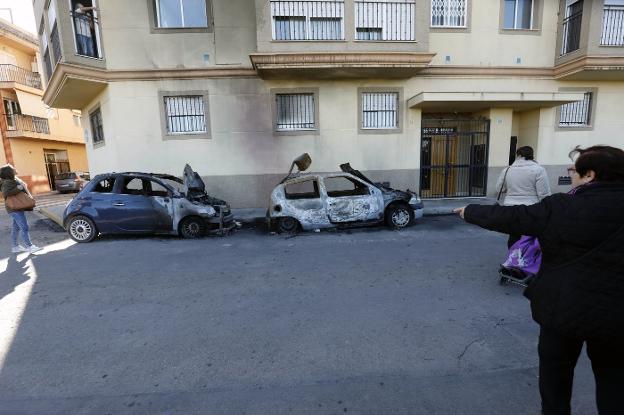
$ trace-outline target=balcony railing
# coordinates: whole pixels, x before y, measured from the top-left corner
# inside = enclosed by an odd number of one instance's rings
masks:
[[[624,46],[624,6],[605,6],[603,14],[603,24],[600,44],[604,46]]]
[[[85,13],[71,12],[74,28],[76,47],[76,53],[79,55],[94,58],[101,58],[98,42],[98,19],[90,13],[86,12]]]
[[[42,89],[42,87],[40,75],[14,65],[8,64],[0,64],[0,82],[14,82],[31,87],[38,89]]]
[[[582,23],[582,10],[581,10],[564,19],[563,24],[563,34],[561,56],[579,49],[580,45],[580,39]]]
[[[10,114],[6,115],[7,121],[8,131],[22,131],[39,133],[44,134],[49,134],[49,124],[46,118],[37,117],[28,115],[18,114]]]
[[[378,1],[355,0],[355,8],[356,40],[379,41],[415,41],[414,23],[415,17],[415,0]]]
[[[273,40],[344,40],[344,0],[294,1],[272,0],[271,5],[271,11],[273,22]]]

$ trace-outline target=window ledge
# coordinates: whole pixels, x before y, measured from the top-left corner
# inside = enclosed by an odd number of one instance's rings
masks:
[[[500,34],[517,35],[540,35],[541,33],[541,29],[518,29],[504,28],[500,28],[499,32]]]

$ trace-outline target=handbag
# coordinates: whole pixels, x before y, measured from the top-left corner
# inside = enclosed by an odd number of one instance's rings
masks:
[[[20,191],[19,193],[9,196],[6,199],[5,204],[8,209],[12,211],[31,211],[35,207],[36,203],[33,197],[26,192]]]
[[[509,166],[506,170],[503,178],[503,182],[500,189],[496,200],[496,204],[500,204],[500,199],[506,184],[506,180],[507,174],[511,166]]]

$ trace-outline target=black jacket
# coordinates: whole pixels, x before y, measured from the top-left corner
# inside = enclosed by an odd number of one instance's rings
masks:
[[[532,206],[498,206],[468,205],[464,213],[466,221],[494,231],[538,237],[542,250],[542,266],[535,282],[528,287],[525,294],[530,300],[534,319],[539,323],[579,337],[588,338],[624,338],[624,230],[620,231],[624,226],[624,183],[594,183],[582,187],[574,194],[555,194]]]

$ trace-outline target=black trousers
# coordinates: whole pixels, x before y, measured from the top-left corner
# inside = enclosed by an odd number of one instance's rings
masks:
[[[574,370],[584,342],[583,340],[564,336],[553,330],[541,326],[538,349],[540,362],[539,371],[540,375],[539,384],[542,401],[542,413],[546,415],[569,415],[571,411],[570,403],[572,392]],[[591,362],[596,384],[596,398],[599,415],[612,415],[624,413],[624,342],[612,343],[604,343],[587,340],[587,354]]]

